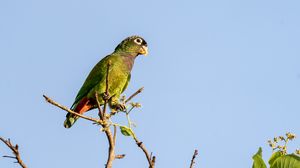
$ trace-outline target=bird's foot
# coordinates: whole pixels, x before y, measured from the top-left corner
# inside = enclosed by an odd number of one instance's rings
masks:
[[[108,101],[110,98],[110,97],[109,93],[104,93],[103,96],[102,96],[104,101]]]
[[[116,108],[115,106],[116,110],[121,111],[125,111],[126,109],[126,105],[122,103],[118,103],[120,104],[116,104]]]
[[[111,114],[113,115],[120,111],[125,112],[126,110],[126,105],[122,103],[118,103],[118,104],[113,105],[111,109]]]

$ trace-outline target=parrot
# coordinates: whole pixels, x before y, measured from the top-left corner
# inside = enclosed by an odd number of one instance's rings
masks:
[[[133,67],[135,59],[138,55],[148,55],[148,46],[146,41],[142,37],[134,35],[124,39],[115,49],[112,53],[106,56],[97,63],[93,68],[87,77],[79,91],[77,95],[73,104],[70,109],[75,112],[81,114],[93,109],[97,108],[97,102],[95,97],[97,93],[99,104],[103,105],[105,102],[104,98],[106,90],[106,76],[108,73],[108,93],[109,97],[108,104],[111,109],[116,111],[126,109],[125,105],[119,102],[120,97],[127,87],[130,81],[131,77],[131,71]],[[70,128],[74,124],[79,117],[71,113],[67,113],[66,118],[64,122],[64,128]],[[109,69],[109,72],[106,71]]]

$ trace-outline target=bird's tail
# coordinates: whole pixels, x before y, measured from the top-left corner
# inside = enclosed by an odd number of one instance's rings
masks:
[[[88,103],[90,102],[89,99],[85,98],[83,98],[79,103],[75,105],[75,108],[72,108],[73,111],[78,113],[81,114],[82,114],[87,111],[91,109],[92,107],[92,105]],[[69,128],[73,126],[72,125],[76,122],[79,117],[73,114],[69,113],[66,116],[66,120],[64,122],[64,126],[65,128]]]
[[[69,113],[66,115],[66,120],[64,122],[64,126],[65,128],[69,128],[77,121],[78,117],[73,114]]]

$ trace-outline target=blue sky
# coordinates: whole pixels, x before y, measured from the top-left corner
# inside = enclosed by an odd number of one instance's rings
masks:
[[[271,151],[266,142],[270,138],[290,131],[300,136],[299,124],[300,98],[300,20],[299,1],[260,0],[242,1],[233,0],[223,1],[219,0],[207,1],[160,1],[156,0],[144,2],[135,0],[119,1],[39,0],[0,0],[0,7],[0,87],[1,97],[0,136],[6,137],[19,144],[23,158],[28,167],[98,167],[106,162],[107,143],[104,134],[100,134],[97,127],[84,120],[78,121],[75,126],[68,130],[62,126],[66,113],[44,102],[41,94],[46,94],[66,106],[70,106],[89,71],[104,56],[112,52],[118,43],[128,36],[136,34],[143,36],[149,44],[149,57],[140,56],[136,59],[130,85],[124,94],[128,95],[144,85],[145,91],[134,99],[143,105],[142,109],[135,110],[131,117],[138,125],[135,131],[140,140],[157,156],[156,167],[188,167],[194,149],[199,149],[199,155],[196,161],[196,167],[226,167],[231,168],[250,167],[252,163],[251,157],[262,145],[264,158],[269,158]],[[117,153],[128,155],[122,160],[115,160],[114,168],[128,167],[137,168],[146,167],[147,161],[132,139],[118,134]],[[3,157],[0,161],[0,167],[19,167]],[[290,144],[291,152],[300,146],[299,138]],[[9,150],[1,143],[0,155],[10,154]],[[124,122],[121,116],[115,122]],[[87,115],[95,115],[97,111],[92,111]]]

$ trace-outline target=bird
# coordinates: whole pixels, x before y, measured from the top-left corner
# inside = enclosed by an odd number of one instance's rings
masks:
[[[81,114],[93,109],[97,108],[96,93],[100,104],[102,106],[105,102],[104,98],[106,90],[106,77],[108,73],[108,93],[109,97],[108,104],[112,110],[116,111],[125,109],[125,105],[119,102],[120,97],[127,87],[130,81],[131,77],[131,71],[133,67],[134,63],[136,57],[140,55],[148,55],[148,46],[146,41],[142,37],[135,35],[126,38],[118,44],[114,51],[110,54],[106,56],[97,63],[90,72],[79,91],[78,92],[73,104],[70,109],[75,112]],[[76,122],[79,117],[71,113],[67,113],[66,118],[64,122],[64,127],[69,128]],[[109,73],[106,71],[109,70]]]

